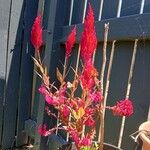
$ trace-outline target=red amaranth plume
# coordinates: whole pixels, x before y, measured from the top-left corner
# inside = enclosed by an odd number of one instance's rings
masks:
[[[95,27],[94,22],[95,24],[94,19],[94,14],[91,6],[89,3],[89,6],[88,13],[84,22],[84,31],[82,32],[81,39],[81,56],[84,62],[84,63],[88,63],[87,62],[92,60],[92,58],[95,48],[96,50],[97,45],[97,41]]]
[[[126,100],[122,100],[118,102],[117,103],[117,104],[111,108],[113,112],[114,115],[120,116],[124,116],[128,117],[132,115],[133,113],[133,107],[132,102],[128,99],[124,99]]]
[[[84,26],[85,30],[89,31],[93,30],[95,21],[94,20],[94,14],[91,4],[89,4],[88,13],[84,22]]]
[[[41,15],[38,15],[35,19],[35,20],[32,27],[31,34],[31,41],[33,45],[37,52],[38,51],[39,53],[40,48],[42,45],[43,44],[42,35],[43,30],[42,29],[42,19]]]
[[[66,54],[65,54],[68,60],[69,56],[70,57],[74,43],[75,43],[76,35],[76,26],[75,26],[69,35],[65,44]]]

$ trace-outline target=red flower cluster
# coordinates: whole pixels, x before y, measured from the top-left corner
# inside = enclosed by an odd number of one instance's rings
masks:
[[[68,132],[69,132],[72,139],[75,143],[77,146],[79,144],[80,140],[80,138],[78,132],[71,128],[68,128]]]
[[[88,137],[84,137],[82,140],[80,145],[82,146],[80,147],[85,146],[91,146],[92,144],[92,139]]]
[[[85,122],[85,125],[91,127],[95,125],[95,121],[90,115],[90,118],[89,116]]]
[[[49,105],[58,106],[64,104],[65,99],[66,87],[67,86],[64,86],[61,88],[54,94],[48,91],[46,87],[44,87],[46,86],[42,84],[39,88],[40,89],[38,89],[40,93],[44,96],[45,100]]]
[[[51,93],[45,96],[45,101],[50,105],[58,105],[59,103],[56,98],[55,99]]]
[[[76,26],[75,26],[69,35],[65,44],[66,52],[66,54],[65,54],[68,60],[69,56],[70,57],[74,43],[75,43],[76,33]]]
[[[97,45],[97,41],[95,28],[94,23],[94,15],[91,5],[89,5],[88,15],[87,16],[84,23],[84,30],[81,36],[81,56],[85,64],[86,63],[90,61],[93,61],[91,60],[95,49],[96,49]]]
[[[63,118],[68,118],[70,114],[70,110],[65,104],[61,109],[60,111]]]
[[[75,143],[78,147],[79,150],[81,147],[87,146],[91,146],[92,144],[92,137],[87,134],[86,136],[85,134],[85,137],[81,139],[81,138],[78,133],[78,132],[71,128],[68,129],[68,130],[70,134],[70,135]]]
[[[48,92],[45,86],[42,84],[39,88],[38,90],[41,94],[45,96],[46,94],[47,96]]]
[[[117,105],[113,107],[112,108],[114,116],[115,115],[120,116],[124,116],[128,117],[132,115],[133,113],[133,106],[131,101],[127,99],[123,100],[122,100],[118,102],[117,101]]]
[[[40,48],[41,47],[43,43],[42,38],[42,31],[43,33],[42,26],[42,18],[40,14],[39,16],[37,16],[32,27],[31,34],[31,41],[35,49],[39,52]]]
[[[103,96],[101,92],[102,91],[93,91],[95,92],[90,92],[89,97],[93,102],[97,103],[101,102],[102,98],[103,100]]]
[[[46,136],[50,133],[46,130],[47,126],[45,123],[42,127],[42,125],[39,125],[38,129],[38,133],[43,136]]]

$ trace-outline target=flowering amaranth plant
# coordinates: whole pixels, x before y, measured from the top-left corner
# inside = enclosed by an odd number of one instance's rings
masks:
[[[45,108],[47,114],[59,120],[59,124],[56,126],[50,129],[47,128],[46,124],[40,125],[38,130],[39,134],[43,136],[47,136],[51,134],[56,132],[56,130],[64,130],[68,133],[70,138],[75,144],[77,150],[95,150],[99,147],[94,147],[92,142],[96,134],[96,121],[100,116],[101,110],[106,109],[112,111],[114,115],[119,116],[124,116],[129,117],[133,112],[133,108],[132,103],[129,99],[125,99],[117,102],[117,104],[113,106],[108,106],[104,107],[100,104],[103,102],[103,95],[101,91],[101,83],[98,78],[99,74],[97,70],[94,66],[93,60],[92,58],[97,46],[97,41],[95,28],[94,21],[94,14],[91,5],[89,5],[88,12],[84,22],[84,28],[81,37],[80,49],[81,59],[83,63],[81,72],[75,72],[75,76],[73,81],[67,81],[66,74],[60,72],[58,68],[56,70],[56,74],[57,78],[60,83],[60,87],[56,87],[51,81],[47,71],[46,67],[43,63],[40,56],[40,49],[43,42],[42,39],[42,35],[41,16],[37,16],[33,25],[31,33],[31,41],[38,54],[37,59],[33,58],[34,62],[38,69],[37,70],[38,74],[42,80],[42,84],[39,88],[39,91],[43,96],[47,104]],[[66,62],[64,68],[66,69],[67,62],[70,57],[76,37],[76,27],[74,27],[67,39],[65,46],[66,53],[65,51]],[[49,109],[49,106],[53,106],[57,110],[59,115],[57,115]],[[81,94],[77,96],[76,92],[79,87],[81,90]],[[83,129],[87,128],[87,130]]]

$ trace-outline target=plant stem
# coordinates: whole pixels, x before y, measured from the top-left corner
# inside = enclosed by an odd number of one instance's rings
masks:
[[[65,79],[67,66],[67,57],[65,56],[64,66],[63,75],[63,79]]]
[[[42,65],[41,56],[40,57],[40,52],[39,51],[37,52],[39,63],[40,61],[40,65]]]
[[[75,72],[74,81],[76,79],[78,71],[79,64],[80,56],[80,50],[81,48],[79,44],[79,47],[77,56],[76,65]]]
[[[65,79],[67,66],[67,57],[65,56],[64,66],[63,75],[63,81]],[[57,127],[59,123],[59,119],[60,115],[58,111],[57,118]],[[56,130],[56,136],[58,133],[58,127]]]

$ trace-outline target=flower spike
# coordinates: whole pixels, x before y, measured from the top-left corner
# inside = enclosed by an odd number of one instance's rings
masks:
[[[70,57],[74,43],[75,43],[76,35],[76,26],[75,26],[69,35],[65,44],[66,54],[65,54],[68,60],[69,56]]]
[[[31,41],[33,45],[37,52],[41,51],[40,50],[40,46],[41,47],[43,43],[42,36],[43,31],[42,28],[42,17],[43,16],[39,15],[35,18],[35,20],[32,27],[31,34]]]
[[[90,4],[89,3],[89,7],[87,16],[84,23],[84,31],[82,32],[81,39],[81,56],[85,64],[86,63],[89,61],[92,61],[92,57],[95,49],[96,49],[97,45],[97,41],[95,27],[94,22],[95,24],[94,19],[94,15],[93,10]]]

